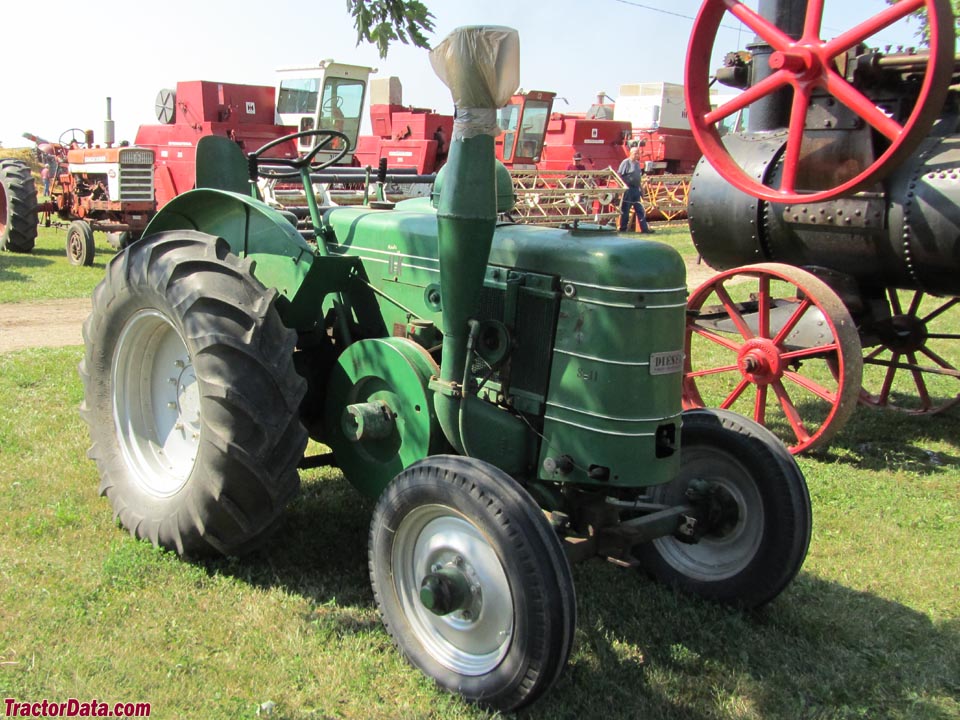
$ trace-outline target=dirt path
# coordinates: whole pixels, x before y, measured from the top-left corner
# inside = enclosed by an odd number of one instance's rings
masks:
[[[79,345],[83,343],[81,327],[91,308],[90,298],[71,299],[42,301],[33,303],[14,303],[0,304],[0,353],[34,347],[58,347],[72,345]]]

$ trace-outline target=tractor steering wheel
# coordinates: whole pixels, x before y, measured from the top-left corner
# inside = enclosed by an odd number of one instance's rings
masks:
[[[343,96],[335,96],[337,97],[330,96],[321,104],[321,113],[326,112],[332,115],[333,109],[341,110],[343,105]]]
[[[264,162],[291,168],[295,172],[283,172],[272,170],[257,170],[258,176],[273,179],[281,179],[298,177],[302,169],[308,167],[313,172],[318,172],[338,162],[349,152],[350,144],[348,136],[341,132],[330,130],[308,130],[284,136],[267,143],[249,155],[252,164],[258,164],[264,153],[273,148],[289,141],[312,136],[316,137],[314,145],[305,155],[295,158],[263,158]],[[312,162],[315,156],[330,145],[335,140],[340,140],[340,146],[336,155],[326,160],[315,163]]]
[[[86,148],[86,134],[81,128],[70,128],[62,133],[58,142],[61,146],[69,148],[74,142],[78,148]]]

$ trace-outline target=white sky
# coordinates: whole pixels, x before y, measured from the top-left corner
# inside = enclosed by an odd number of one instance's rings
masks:
[[[274,86],[276,68],[313,65],[325,58],[379,67],[378,76],[399,75],[403,84],[403,103],[451,112],[450,94],[431,71],[424,50],[396,44],[382,61],[373,46],[356,46],[356,32],[343,0],[273,0],[255,3],[220,0],[164,0],[153,4],[124,0],[48,0],[40,5],[6,1],[0,11],[5,65],[0,77],[0,145],[7,148],[32,145],[20,136],[26,130],[55,141],[68,127],[91,128],[101,138],[107,96],[112,97],[117,140],[133,139],[139,124],[155,124],[154,103],[158,91],[189,79]],[[681,82],[688,35],[700,6],[700,0],[424,0],[435,16],[434,45],[456,26],[471,24],[507,25],[520,30],[522,88],[557,91],[556,111],[585,112],[600,89],[615,97],[621,84],[658,81]],[[885,0],[827,0],[823,35],[834,36],[885,8]],[[725,52],[743,48],[752,38],[729,13],[717,39],[714,68]],[[915,23],[897,25],[871,44],[914,44]]]

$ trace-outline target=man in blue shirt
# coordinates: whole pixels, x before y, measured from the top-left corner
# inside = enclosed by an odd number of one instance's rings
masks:
[[[641,233],[652,233],[646,219],[642,201],[642,194],[641,187],[643,172],[643,167],[639,160],[640,151],[638,146],[633,146],[630,151],[629,157],[623,160],[617,171],[627,186],[622,199],[619,229],[622,233],[628,228],[630,210],[633,206],[637,219],[637,223]]]

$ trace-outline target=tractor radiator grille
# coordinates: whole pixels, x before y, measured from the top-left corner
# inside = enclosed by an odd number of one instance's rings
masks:
[[[521,288],[519,296],[514,338],[515,344],[509,363],[509,379],[511,387],[545,397],[549,375],[550,359],[555,329],[557,300],[545,297]],[[505,291],[497,288],[484,287],[481,296],[480,320],[490,319],[504,322]],[[482,378],[490,371],[483,362],[478,360],[472,369],[476,377]],[[501,384],[505,379],[499,370],[490,379]]]
[[[120,185],[119,201],[132,202],[154,202],[154,173],[153,166],[154,156],[152,151],[138,148],[133,148],[120,151],[120,173],[119,177]]]

